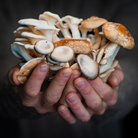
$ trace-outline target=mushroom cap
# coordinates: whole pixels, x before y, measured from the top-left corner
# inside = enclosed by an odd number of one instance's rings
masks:
[[[42,58],[36,58],[34,59],[33,59],[25,63],[21,68],[17,75],[17,79],[19,80],[21,84],[24,84],[26,82],[32,71],[39,63],[46,63],[46,59]]]
[[[48,11],[43,12],[45,13],[39,15],[39,19],[42,20],[46,20],[48,22],[49,19],[52,18],[56,20],[56,22],[60,21],[61,20],[58,14],[55,14]],[[50,23],[49,25],[51,25]]]
[[[73,50],[69,47],[65,46],[63,46],[55,48],[53,52],[51,54],[51,59],[55,60],[53,61],[63,62],[67,62],[71,60],[73,58],[74,54]]]
[[[22,37],[33,38],[45,39],[45,36],[41,35],[38,35],[31,32],[22,32],[21,35]]]
[[[83,54],[79,54],[77,57],[77,61],[79,65],[81,72],[88,78],[93,80],[94,79],[99,75],[99,67],[97,62],[92,59],[88,56]]]
[[[74,53],[82,53],[87,54],[91,52],[91,49],[92,45],[90,41],[83,39],[65,39],[58,41],[54,43],[55,48],[56,47],[63,46],[67,46],[73,49]]]
[[[40,25],[47,25],[47,22],[43,20],[41,20],[30,18],[25,18],[27,19],[22,19],[18,21],[19,24],[26,25],[30,25],[34,26],[42,24]]]
[[[38,53],[43,54],[48,54],[52,52],[54,48],[53,44],[49,41],[47,40],[39,40],[39,42],[38,40],[34,46],[34,48]]]
[[[119,23],[108,22],[106,23],[102,26],[102,30],[107,39],[109,39],[109,40],[118,44],[125,48],[130,49],[132,49],[134,46],[134,40],[130,33],[126,27]]]
[[[62,21],[68,22],[69,21],[73,24],[79,24],[83,19],[80,18],[80,19],[73,16],[68,15],[64,17],[62,17]]]
[[[55,27],[56,26],[43,25],[40,24],[36,26],[35,29],[42,30],[53,30],[58,32],[59,31],[61,30]]]
[[[100,18],[96,16],[91,16],[90,18],[86,19],[85,20],[81,22],[81,26],[82,28],[91,29],[97,28],[103,24],[107,22],[107,20],[103,18]]]

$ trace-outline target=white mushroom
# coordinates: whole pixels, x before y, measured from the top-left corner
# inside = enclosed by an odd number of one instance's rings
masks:
[[[51,53],[53,51],[54,47],[52,43],[50,41],[46,40],[40,40],[39,42],[38,40],[34,46],[34,48],[36,51],[44,56],[47,54]]]
[[[34,58],[32,54],[34,54],[29,50],[25,49],[23,46],[19,45],[18,46],[16,42],[16,45],[14,42],[11,46],[11,50],[12,52],[16,57],[26,61],[28,61]]]
[[[15,38],[15,42],[20,42],[24,43],[31,44],[29,40],[26,38]]]
[[[46,39],[45,36],[41,35],[38,35],[31,32],[22,32],[21,35],[23,37],[25,37],[29,39],[33,46],[38,40]]]
[[[67,23],[71,30],[73,38],[75,39],[79,39],[80,37],[80,33],[78,27],[78,26],[83,19],[81,19],[71,16],[68,15],[64,17],[63,16],[62,21],[65,21]]]
[[[23,26],[19,27],[13,32],[15,37],[21,37],[21,33],[24,31],[29,32],[31,32],[31,29],[27,27],[21,27]]]
[[[51,59],[49,54],[47,54],[46,58],[49,63],[54,64],[58,64],[60,63]]]
[[[110,68],[118,52],[120,48],[121,47],[117,45],[119,44],[113,43],[111,43],[108,45],[107,46],[105,49],[105,57],[104,55],[103,60],[106,60],[107,63],[104,65],[100,65],[100,74],[104,72]]]
[[[70,61],[74,56],[74,52],[73,51],[70,47],[65,46],[62,46],[55,48],[53,52],[51,54],[51,59],[55,60],[53,61],[64,62],[62,63]]]
[[[56,22],[60,21],[61,20],[59,16],[59,15],[52,13],[48,11],[44,12],[44,13],[39,15],[39,19],[42,20],[44,20],[48,22],[48,25],[53,26],[57,23]]]
[[[45,24],[46,22],[47,21],[42,21],[37,19],[29,18],[25,19],[22,19],[17,22],[22,25],[26,25],[31,29],[33,33],[40,35],[42,35],[42,34],[39,30],[35,30],[34,27],[37,25],[41,24]]]
[[[61,31],[65,39],[66,38],[71,38],[71,35],[69,31],[69,26],[67,24],[63,24],[63,22],[58,22],[57,24],[56,22],[56,27],[58,27]]]
[[[74,63],[70,68],[73,70],[78,69],[79,71],[80,68],[78,64],[79,63]]]
[[[97,62],[92,59],[88,56],[83,54],[79,54],[77,57],[77,61],[81,71],[88,79],[95,79],[99,74],[99,67]]]
[[[48,24],[46,25],[40,25],[42,24],[38,25],[34,28],[41,31],[45,37],[45,39],[51,42],[52,42],[52,36],[54,31],[58,32],[60,30],[54,26],[49,26]]]

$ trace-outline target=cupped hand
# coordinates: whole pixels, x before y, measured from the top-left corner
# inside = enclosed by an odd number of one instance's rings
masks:
[[[100,115],[104,113],[107,107],[107,106],[111,106],[115,104],[117,102],[118,94],[118,89],[119,85],[122,81],[124,77],[124,75],[121,69],[120,65],[117,65],[114,72],[110,75],[108,79],[108,83],[104,83],[101,78],[98,77],[94,80],[89,80],[83,77],[79,77],[75,78],[73,72],[68,82],[65,89],[64,88],[64,92],[63,96],[66,96],[66,102],[62,99],[64,99],[62,96],[61,103],[62,103],[58,108],[58,112],[61,117],[66,121],[71,124],[75,123],[77,119],[78,119],[83,122],[88,122],[93,114],[97,114]],[[78,76],[79,76],[79,72],[77,71],[78,72]],[[73,83],[72,81],[73,79]]]
[[[57,103],[61,97],[63,90],[67,82],[71,75],[72,71],[70,68],[64,68],[57,72],[56,74],[50,83],[48,85],[47,80],[45,83],[45,79],[49,70],[49,66],[46,64],[40,63],[33,71],[32,73],[25,84],[23,85],[19,82],[16,76],[19,71],[19,67],[16,67],[12,69],[11,70],[9,73],[9,80],[16,94],[18,94],[24,106],[33,107],[38,111],[36,112],[43,114],[49,112],[55,112],[57,108]],[[42,87],[43,85],[43,89],[42,91]]]

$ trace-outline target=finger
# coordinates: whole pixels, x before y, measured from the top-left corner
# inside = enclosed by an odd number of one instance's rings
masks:
[[[41,87],[44,80],[48,72],[49,68],[47,64],[41,63],[33,70],[33,71],[31,75],[24,86],[23,90],[20,95],[21,97],[21,99],[24,105],[29,106],[33,106],[34,98],[35,100],[37,96],[40,92]]]
[[[97,93],[101,98],[107,105],[114,105],[116,103],[118,95],[118,91],[116,90],[115,90],[107,84],[103,82],[101,78],[98,77],[94,80],[89,80],[89,82],[92,87]]]
[[[116,65],[118,66],[116,67],[114,72],[110,75],[108,79],[108,83],[113,87],[115,87],[119,86],[119,84],[123,81],[124,77],[124,75],[121,69],[120,65]]]
[[[11,85],[20,85],[21,84],[17,78],[17,74],[19,71],[20,70],[19,67],[14,67],[16,68],[11,69],[8,74],[8,79]]]
[[[49,86],[46,90],[42,95],[42,100],[43,102],[42,101],[43,106],[48,107],[49,107],[58,102],[61,97],[63,91],[66,85],[66,84],[72,73],[72,69],[68,68],[64,68],[58,71],[53,79],[49,85]]]
[[[105,105],[101,98],[98,94],[93,88],[90,84],[85,78],[81,77],[78,78],[74,81],[75,85],[75,86],[80,93],[84,99],[87,106],[97,114],[101,114],[103,113],[105,109]]]
[[[67,98],[67,102],[71,110],[76,117],[78,119],[83,122],[86,122],[90,120],[91,116],[91,115],[82,103],[80,99],[76,93],[72,92],[68,94],[66,98]]]
[[[71,75],[70,79],[69,79],[67,84],[62,95],[62,97],[60,101],[60,104],[64,104],[64,105],[68,106],[66,102],[65,96],[66,97],[68,93],[72,92],[76,92],[77,94],[77,90],[74,86],[74,80],[81,75],[81,72],[78,70],[73,70]]]
[[[74,124],[76,122],[76,118],[66,106],[62,105],[58,107],[58,112],[61,117],[67,122],[70,124]]]

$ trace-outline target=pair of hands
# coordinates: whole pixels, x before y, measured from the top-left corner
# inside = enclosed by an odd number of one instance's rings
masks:
[[[66,121],[70,124],[71,124],[75,123],[77,119],[78,119],[83,122],[87,122],[91,117],[94,114],[102,115],[106,109],[107,105],[108,106],[114,105],[117,101],[118,93],[118,87],[122,80],[123,80],[124,76],[120,66],[118,64],[115,70],[110,76],[108,79],[108,84],[103,82],[98,76],[95,80],[89,80],[81,76],[81,72],[78,70],[72,70],[69,68],[64,68],[57,72],[57,73],[50,83],[46,81],[44,81],[49,69],[49,68],[46,64],[40,63],[34,70],[31,75],[27,81],[24,85],[21,85],[19,81],[17,80],[16,75],[19,71],[19,67],[15,67],[9,71],[9,80],[15,92],[20,98],[22,102],[23,105],[30,107],[34,107],[38,113],[42,114],[50,112],[54,112],[58,111],[59,115]]]

